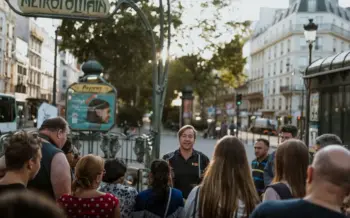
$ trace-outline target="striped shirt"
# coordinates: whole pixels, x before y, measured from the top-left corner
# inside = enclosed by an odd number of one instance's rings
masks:
[[[265,188],[264,181],[264,169],[268,161],[269,157],[268,155],[265,159],[260,162],[256,159],[252,161],[252,166],[251,164],[252,170],[252,174],[257,192],[258,192],[259,196],[263,193]]]

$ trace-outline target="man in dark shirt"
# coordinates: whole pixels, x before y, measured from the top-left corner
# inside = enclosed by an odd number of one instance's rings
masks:
[[[179,129],[178,136],[180,145],[179,149],[173,152],[167,154],[162,157],[168,162],[173,171],[172,174],[173,184],[174,188],[181,190],[184,197],[186,200],[193,187],[199,184],[201,180],[204,171],[209,163],[209,158],[202,153],[193,149],[196,137],[196,131],[193,126],[187,125]]]
[[[258,138],[254,146],[255,154],[256,158],[252,162],[252,174],[255,185],[257,192],[260,197],[263,193],[265,188],[264,181],[264,169],[268,161],[269,155],[268,156],[269,146],[269,141],[265,139],[261,138]]]
[[[22,131],[11,135],[5,147],[5,155],[6,173],[3,178],[0,179],[0,194],[1,194],[7,191],[21,189],[25,189],[29,181],[35,177],[40,168],[40,162],[42,157],[41,152],[41,143],[39,139],[31,134]]]
[[[277,201],[267,201],[258,206],[251,215],[251,218],[324,218],[345,218],[345,215],[341,213],[341,209],[344,198],[350,193],[350,151],[339,145],[330,145],[318,151],[312,164],[307,171],[307,193],[304,199]]]

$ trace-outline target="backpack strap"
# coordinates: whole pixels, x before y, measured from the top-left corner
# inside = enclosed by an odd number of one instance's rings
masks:
[[[196,192],[196,195],[194,201],[194,208],[192,214],[192,218],[195,218],[196,214],[198,200],[200,187],[199,185],[198,188]]]
[[[281,200],[284,200],[293,198],[293,196],[290,190],[286,184],[279,182],[280,183],[276,183],[268,186],[266,187],[270,187],[275,190],[280,197]]]

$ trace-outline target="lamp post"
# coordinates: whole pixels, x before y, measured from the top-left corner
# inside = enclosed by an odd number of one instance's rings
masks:
[[[177,93],[177,98],[172,101],[171,105],[177,107],[179,107],[179,130],[182,126],[182,101],[181,96],[182,98],[182,93],[177,91],[176,89],[174,92],[176,95]]]
[[[220,79],[217,73],[214,78],[215,86],[215,99],[214,108],[215,106],[214,115],[214,127],[215,125],[214,134],[215,138],[217,137],[217,133],[216,129],[217,125],[217,107],[218,101],[217,103],[218,97],[218,84]]]
[[[52,102],[53,106],[56,106],[57,84],[57,58],[58,42],[58,34],[59,28],[57,27],[55,31],[55,35],[54,50],[54,67],[53,84],[53,100]]]
[[[305,38],[309,45],[309,66],[311,65],[312,61],[312,52],[313,44],[316,40],[316,36],[318,27],[319,26],[314,23],[313,24],[313,19],[309,19],[309,23],[306,25],[304,25],[304,34]],[[305,140],[306,145],[309,146],[309,118],[310,108],[309,104],[310,100],[310,83],[309,79],[304,80],[304,82],[306,90],[306,103],[309,105],[306,105],[306,114],[304,124],[302,127],[303,128],[305,128]],[[304,102],[304,92],[303,90],[302,97],[303,101],[302,102],[302,109],[301,113],[303,118]],[[302,135],[304,131],[304,129],[302,129]]]

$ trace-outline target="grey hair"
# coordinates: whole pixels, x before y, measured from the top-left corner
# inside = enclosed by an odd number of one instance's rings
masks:
[[[320,146],[320,148],[323,148],[330,145],[341,145],[343,144],[341,138],[334,134],[322,134],[322,135],[316,138],[316,144]]]

